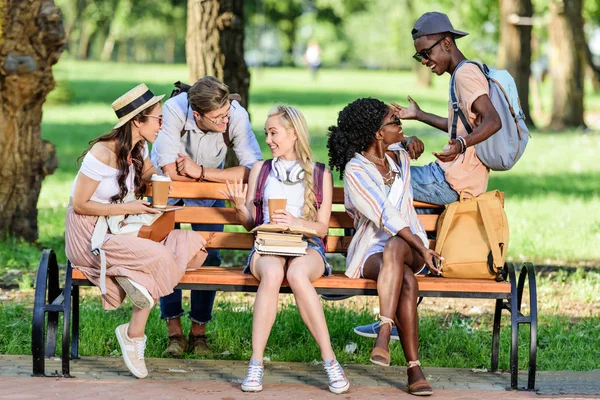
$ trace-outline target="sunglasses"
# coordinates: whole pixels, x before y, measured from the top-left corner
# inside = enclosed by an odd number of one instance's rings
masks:
[[[163,116],[164,115],[147,115],[147,117],[155,118],[158,119],[160,124],[162,124]]]
[[[443,41],[446,37],[446,35],[438,40],[431,46],[421,51],[417,52],[413,55],[413,58],[418,62],[422,62],[423,59],[428,60],[429,60],[429,56],[434,48],[436,46]]]
[[[391,121],[381,125],[380,129],[381,129],[386,126],[390,125],[394,125],[401,126],[401,124],[402,124],[400,119],[398,116],[394,115]]]

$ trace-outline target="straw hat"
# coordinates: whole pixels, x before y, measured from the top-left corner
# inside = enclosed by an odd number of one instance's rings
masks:
[[[116,129],[122,126],[146,108],[150,107],[159,102],[165,95],[156,96],[151,92],[145,84],[140,84],[120,97],[112,103],[112,107],[120,121],[112,129]]]

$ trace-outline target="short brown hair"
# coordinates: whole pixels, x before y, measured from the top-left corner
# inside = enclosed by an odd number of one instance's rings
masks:
[[[219,109],[225,105],[229,98],[229,88],[220,80],[212,76],[205,76],[197,81],[188,91],[188,101],[193,111],[203,114]]]

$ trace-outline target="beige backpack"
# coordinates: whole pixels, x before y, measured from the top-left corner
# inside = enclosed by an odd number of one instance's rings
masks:
[[[461,192],[459,201],[447,205],[445,210],[439,217],[437,225],[437,238],[435,250],[445,259],[441,261],[442,269],[442,276],[450,278],[471,278],[504,280],[506,275],[503,267],[508,246],[509,234],[507,219],[503,206],[503,195],[497,190],[484,193],[477,197],[473,197],[471,193],[467,191]]]

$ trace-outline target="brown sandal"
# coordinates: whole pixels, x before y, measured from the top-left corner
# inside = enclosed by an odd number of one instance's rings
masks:
[[[381,348],[374,347],[372,351],[370,360],[373,364],[386,367],[390,365],[391,357],[389,350],[385,350]],[[379,317],[380,321],[380,327],[385,324],[389,324],[392,328],[394,324],[394,320],[384,316],[380,315]]]
[[[432,387],[426,379],[421,379],[411,384],[407,384],[408,393],[417,396],[428,396],[433,395],[433,391]],[[417,366],[421,365],[419,360],[414,361],[409,361],[408,364],[407,369]]]
[[[371,358],[370,359],[371,363],[381,366],[388,367],[390,364],[391,359],[390,352],[378,347],[374,347],[371,354]]]

